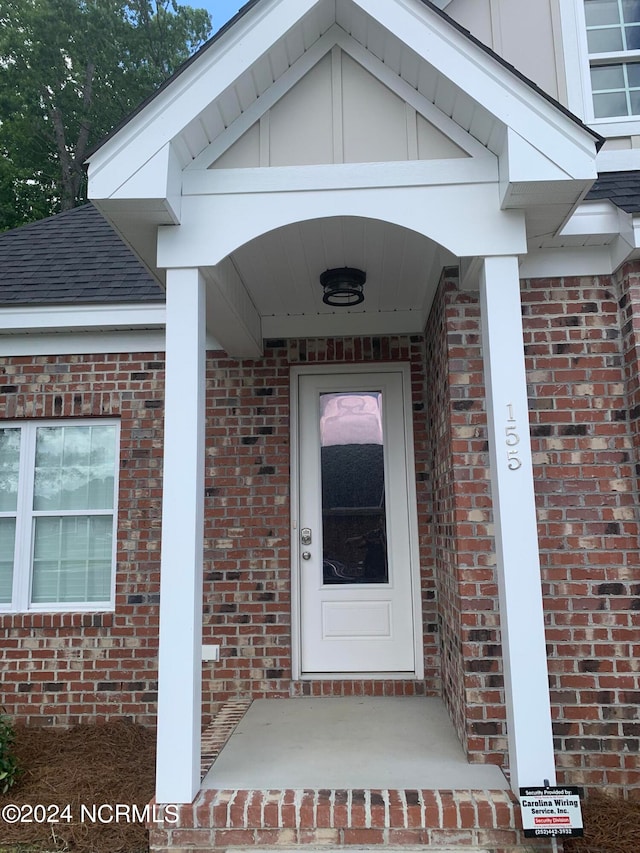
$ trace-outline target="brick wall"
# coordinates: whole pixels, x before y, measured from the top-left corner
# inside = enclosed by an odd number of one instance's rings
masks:
[[[543,586],[546,615],[551,691],[559,767],[564,780],[587,785],[639,785],[638,763],[639,639],[638,623],[639,539],[634,410],[637,398],[637,370],[629,370],[635,348],[628,326],[629,294],[635,274],[630,266],[618,277],[528,281],[523,295],[527,363],[530,384],[531,416]]]
[[[436,548],[436,570],[442,663],[443,696],[460,737],[472,761],[505,762],[503,687],[497,595],[491,524],[490,494],[479,308],[477,295],[459,291],[454,275],[444,276],[431,312],[426,334],[428,356],[430,429],[434,462],[434,517]]]
[[[157,651],[161,494],[164,354],[152,354],[0,358],[0,419],[118,417],[121,422],[121,449],[115,613],[0,614],[2,687],[0,703],[11,714],[29,723],[72,724],[133,715],[141,723],[154,724],[157,693]]]
[[[222,645],[221,663],[204,665],[205,721],[227,697],[312,694],[441,692],[472,761],[504,761],[506,751],[497,593],[493,550],[478,295],[459,292],[454,277],[443,278],[424,337],[269,341],[263,360],[239,363],[216,353],[208,358],[204,640]],[[563,781],[591,785],[639,785],[638,754],[640,555],[638,548],[638,462],[640,390],[637,340],[640,268],[630,264],[615,277],[523,282],[523,310],[554,726]],[[356,681],[291,683],[291,631],[289,511],[289,375],[291,365],[390,361],[411,363],[426,667],[424,683]],[[1,615],[3,700],[11,714],[28,720],[68,723],[126,715],[151,723],[154,719],[161,492],[163,391],[162,355],[7,358],[0,361],[0,418],[119,417],[122,425],[116,613],[112,614]]]
[[[558,765],[563,782],[593,786],[639,786],[638,747],[640,742],[638,669],[640,588],[637,465],[638,422],[640,418],[637,343],[639,305],[638,266],[628,266],[616,277],[523,281],[523,314],[551,692]],[[491,539],[488,462],[477,295],[459,292],[452,281],[443,281],[426,331],[433,416],[436,563],[441,631],[443,694],[472,760],[501,760],[505,742],[498,607]]]
[[[401,695],[440,691],[432,551],[430,473],[426,415],[423,338],[362,338],[339,340],[271,342],[262,360],[238,362],[210,352],[207,364],[207,429],[205,506],[204,641],[221,644],[221,663],[204,663],[204,718],[207,722],[224,700],[240,695],[257,697],[319,692],[323,695],[366,693]],[[404,361],[411,363],[426,667],[424,682],[329,681],[314,685],[291,683],[291,576],[289,514],[290,473],[289,416],[290,366],[308,363],[359,363],[370,361]],[[155,721],[161,501],[163,390],[163,355],[144,355],[11,358],[1,359],[0,419],[117,416],[121,422],[121,456],[115,613],[1,615],[4,640],[1,652],[4,684],[17,686],[3,696],[8,712],[24,720],[66,724],[130,715],[147,724]]]
[[[207,379],[207,464],[205,554],[205,642],[221,643],[221,664],[205,664],[205,713],[211,716],[220,702],[239,693],[253,697],[326,694],[439,692],[439,674],[431,529],[430,461],[427,436],[423,338],[370,338],[268,341],[263,360],[238,363],[219,354],[209,360]],[[291,570],[289,512],[290,471],[289,416],[290,367],[294,365],[375,362],[402,361],[411,363],[425,647],[425,683],[378,683],[368,680],[291,684]]]

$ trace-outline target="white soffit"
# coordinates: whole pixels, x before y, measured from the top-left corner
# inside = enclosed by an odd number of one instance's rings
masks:
[[[622,263],[640,255],[640,217],[625,212],[608,200],[582,202],[559,233],[551,237],[540,240],[530,247],[528,255],[521,260],[521,275],[526,278],[594,275],[605,275],[614,273]]]

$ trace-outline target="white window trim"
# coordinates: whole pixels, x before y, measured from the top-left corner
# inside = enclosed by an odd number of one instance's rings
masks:
[[[115,595],[119,478],[120,438],[120,420],[113,418],[76,418],[70,419],[36,420],[1,420],[0,425],[3,429],[18,428],[22,430],[20,446],[19,481],[16,512],[1,512],[0,517],[16,517],[16,530],[12,593],[12,602],[0,604],[0,613],[27,613],[102,612],[115,610]],[[32,507],[33,493],[36,429],[41,427],[86,426],[93,425],[114,426],[116,430],[115,440],[114,495],[112,518],[113,529],[112,542],[110,594],[108,601],[35,603],[30,602],[31,594],[34,526],[32,518],[52,514],[35,512]],[[80,512],[61,511],[60,515],[84,516],[109,514],[101,510],[88,510]]]
[[[620,137],[640,134],[640,116],[634,116],[615,118],[595,118],[592,93],[586,22],[583,0],[560,0],[561,26],[565,61],[568,108],[590,126],[605,137]],[[621,52],[621,61],[624,61],[624,52]],[[636,56],[636,51],[628,57]]]

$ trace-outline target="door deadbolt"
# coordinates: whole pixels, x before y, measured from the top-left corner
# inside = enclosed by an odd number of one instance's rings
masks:
[[[312,541],[312,532],[310,528],[303,528],[301,531],[301,543],[303,546],[307,546],[311,545]]]

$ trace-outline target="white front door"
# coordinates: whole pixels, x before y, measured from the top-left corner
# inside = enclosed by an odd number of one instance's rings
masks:
[[[298,403],[298,516],[294,523],[294,541],[299,562],[300,674],[399,673],[421,677],[419,572],[416,564],[417,536],[409,371],[402,366],[390,365],[358,370],[297,371],[293,381]]]

